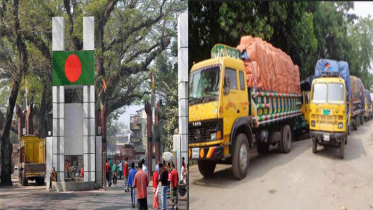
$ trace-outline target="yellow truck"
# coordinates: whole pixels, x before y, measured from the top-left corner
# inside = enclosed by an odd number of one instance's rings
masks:
[[[312,82],[310,109],[310,134],[312,138],[312,149],[313,153],[317,153],[317,145],[332,146],[336,147],[340,149],[340,158],[344,159],[344,148],[347,143],[347,137],[351,130],[351,119],[353,119],[355,128],[359,123],[361,118],[354,108],[351,97],[351,86],[348,62],[323,59],[320,59],[317,63],[315,69],[315,77]]]
[[[217,163],[232,164],[234,177],[241,180],[246,176],[250,158],[249,149],[256,148],[259,154],[268,153],[270,145],[277,146],[281,152],[286,153],[290,152],[294,132],[307,127],[301,108],[304,97],[302,94],[289,94],[257,90],[246,86],[246,73],[244,63],[236,49],[219,43],[213,47],[220,48],[219,55],[215,55],[210,59],[202,61],[193,65],[190,72],[189,83],[189,130],[188,134],[189,154],[189,160],[197,160],[200,173],[205,177],[211,176],[214,172]]]
[[[37,136],[22,136],[20,140],[19,149],[19,181],[22,186],[26,186],[28,184],[28,180],[35,180],[38,185],[44,185],[46,172],[45,153],[45,139],[38,138]]]

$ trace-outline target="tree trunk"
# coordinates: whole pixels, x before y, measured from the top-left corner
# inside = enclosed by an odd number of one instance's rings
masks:
[[[2,136],[1,137],[1,161],[2,165],[1,172],[1,185],[4,186],[12,186],[11,175],[11,166],[12,168],[11,161],[12,145],[9,138],[10,136],[10,128],[12,123],[13,113],[13,112],[18,94],[20,85],[18,81],[14,78],[11,94],[9,98],[9,104],[6,115],[5,123]]]

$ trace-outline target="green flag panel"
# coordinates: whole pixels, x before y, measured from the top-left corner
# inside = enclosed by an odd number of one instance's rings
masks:
[[[53,86],[78,85],[94,85],[94,67],[95,69],[94,51],[92,50],[90,51],[53,51],[52,66],[53,83],[52,81]]]

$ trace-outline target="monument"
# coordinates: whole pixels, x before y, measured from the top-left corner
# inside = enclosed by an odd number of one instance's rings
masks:
[[[47,187],[49,187],[49,173],[51,168],[54,167],[57,173],[57,182],[53,184],[52,190],[60,191],[79,190],[91,190],[102,186],[102,141],[101,136],[96,136],[96,129],[95,120],[96,116],[95,103],[95,74],[94,70],[95,66],[94,47],[94,17],[83,17],[83,49],[80,51],[65,51],[65,21],[63,17],[52,17],[52,45],[53,55],[52,59],[53,109],[53,124],[52,137],[47,137],[46,142],[46,149]],[[80,157],[75,159],[79,164],[84,166],[84,173],[79,172],[83,180],[77,181],[70,181],[70,169],[65,164],[67,157]],[[65,91],[75,91],[79,92],[82,88],[83,93],[82,102],[76,102],[70,103],[65,101]]]

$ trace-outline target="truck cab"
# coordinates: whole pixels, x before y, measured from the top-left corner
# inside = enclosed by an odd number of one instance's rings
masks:
[[[218,45],[214,47],[219,54],[223,49],[225,53],[223,57],[212,52],[212,58],[198,63],[193,66],[190,72],[189,85],[189,159],[198,160],[198,165],[201,173],[205,176],[211,175],[214,171],[217,162],[231,162],[231,132],[238,119],[247,119],[249,114],[249,109],[248,92],[246,84],[246,74],[244,64],[238,57],[238,51],[223,45]],[[243,150],[241,155],[243,170],[246,170],[248,159],[249,144]],[[247,130],[248,136],[245,138],[251,138],[251,134]],[[231,57],[228,57],[229,53]]]
[[[342,159],[344,155],[344,145],[347,144],[347,134],[350,128],[350,117],[345,82],[342,78],[326,76],[326,77],[317,78],[312,81],[310,108],[310,133],[313,143],[313,152],[315,153],[317,149],[317,144],[326,145],[331,145],[340,147],[340,155]]]

